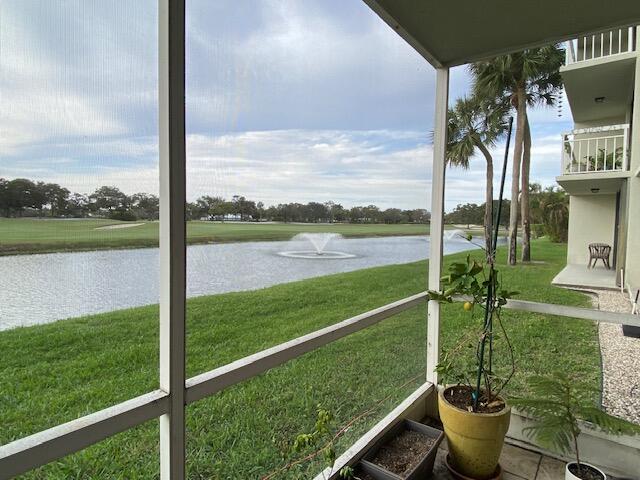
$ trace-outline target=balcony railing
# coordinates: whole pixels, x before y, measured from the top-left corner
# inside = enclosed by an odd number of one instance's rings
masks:
[[[562,163],[562,174],[575,174],[601,172],[626,171],[629,167],[629,150],[628,146],[629,132],[629,124],[575,130],[571,132],[563,134]]]
[[[566,47],[566,65],[570,64],[599,58],[617,55],[635,51],[635,41],[636,27],[628,27],[584,36],[568,41]]]

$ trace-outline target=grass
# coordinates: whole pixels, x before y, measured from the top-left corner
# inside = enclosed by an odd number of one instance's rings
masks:
[[[111,229],[99,228],[104,226],[127,224],[125,222],[103,219],[30,219],[0,218],[0,255],[125,248],[154,247],[158,245],[158,222],[128,222],[143,224],[129,228]],[[423,235],[428,233],[428,226],[420,224],[400,224],[396,225],[376,224],[299,224],[277,223],[224,223],[201,221],[189,221],[187,225],[187,242],[193,244],[220,242],[287,240],[300,232],[325,232],[338,233],[348,237],[388,236],[393,235]]]
[[[289,444],[297,434],[312,429],[318,403],[334,413],[340,426],[381,399],[380,406],[352,427],[336,446],[341,452],[424,380],[426,310],[423,305],[313,352],[188,407],[187,429],[188,469],[189,479],[257,479],[286,462]],[[0,444],[105,407],[157,388],[158,362],[158,308],[150,306],[0,332],[0,351],[4,352],[0,372]],[[187,340],[187,371],[188,377],[424,289],[426,284],[426,263],[416,263],[388,266],[306,280],[254,291],[193,298],[188,303]],[[600,384],[600,360],[596,327],[590,322],[508,311],[505,318],[515,349],[519,371],[509,391],[523,393],[527,375],[561,368],[596,386]],[[106,478],[139,479],[158,478],[158,421],[152,421],[25,475],[28,479]],[[500,268],[509,287],[524,292],[521,298],[573,305],[585,305],[585,296],[549,285],[554,274],[563,266],[567,248],[543,240],[534,242],[534,254],[548,263]],[[457,304],[443,306],[442,343],[448,349],[474,320]],[[309,478],[321,465],[312,462],[278,478]],[[464,253],[446,257],[446,262],[464,258]]]

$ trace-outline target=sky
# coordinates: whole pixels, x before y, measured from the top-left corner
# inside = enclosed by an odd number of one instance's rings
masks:
[[[204,194],[224,196],[243,195],[267,205],[287,202],[334,201],[346,206],[375,204],[383,208],[430,208],[432,150],[430,142],[434,113],[435,70],[360,0],[188,0],[187,5],[187,140],[188,200]],[[115,185],[130,194],[141,191],[158,194],[157,103],[157,0],[0,0],[0,178],[22,177],[58,183],[75,192],[90,193],[101,185]],[[559,118],[556,109],[532,111],[532,180],[551,186],[559,171],[560,133],[572,128],[567,108]],[[460,203],[484,201],[484,161],[477,157],[469,170],[451,169],[447,171],[446,210],[450,210]],[[465,66],[451,70],[451,102],[468,92],[472,84]],[[496,160],[503,158],[500,144],[495,149]]]

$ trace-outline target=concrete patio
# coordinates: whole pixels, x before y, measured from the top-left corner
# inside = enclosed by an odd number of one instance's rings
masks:
[[[616,284],[616,269],[606,269],[604,266],[600,265],[590,269],[585,265],[569,264],[552,280],[553,285],[572,287],[581,287],[601,289],[616,289],[620,288]]]
[[[565,476],[565,462],[528,450],[509,444],[505,444],[501,457],[500,463],[503,468],[502,480],[564,480]],[[439,450],[434,469],[433,480],[455,480],[455,478],[450,474],[445,465],[445,460],[447,453],[446,439]],[[617,478],[607,474],[607,478],[611,480],[617,480]]]

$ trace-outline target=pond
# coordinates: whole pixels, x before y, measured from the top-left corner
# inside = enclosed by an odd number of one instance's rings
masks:
[[[157,303],[159,299],[159,249],[117,250],[12,256],[0,257],[0,330],[16,327],[50,322],[67,318]],[[299,241],[281,242],[254,242],[196,245],[187,248],[188,297],[236,291],[251,290],[302,279],[384,265],[414,262],[428,257],[430,239],[426,236],[351,239],[333,238],[327,249],[348,254],[337,258],[300,258],[282,255],[281,252],[298,251],[310,247]],[[475,248],[460,237],[445,241],[444,253],[452,253]]]

